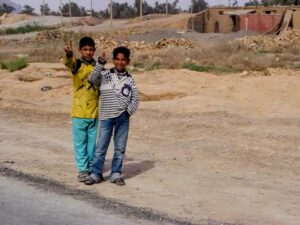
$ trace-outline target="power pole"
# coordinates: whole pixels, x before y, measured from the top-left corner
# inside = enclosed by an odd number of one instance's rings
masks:
[[[45,14],[45,0],[43,0],[42,13],[43,17]]]
[[[143,13],[143,0],[140,0],[140,16],[142,19]]]
[[[92,0],[91,1],[90,5],[91,9],[89,10],[91,10],[90,14],[92,18],[93,16],[93,4]]]
[[[61,26],[61,30],[63,27],[63,19],[62,6],[62,0],[60,0],[60,12]]]
[[[70,22],[69,20],[70,24],[70,28],[72,28],[72,4],[71,0],[69,0],[69,14]]]
[[[110,0],[110,24],[112,28],[113,22],[113,0]]]
[[[166,15],[168,15],[168,0],[166,0]]]

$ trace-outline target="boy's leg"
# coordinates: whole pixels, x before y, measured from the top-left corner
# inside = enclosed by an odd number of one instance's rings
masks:
[[[112,182],[121,177],[121,173],[123,161],[125,154],[128,136],[129,126],[129,118],[128,114],[124,113],[123,112],[116,120],[114,135],[114,154],[112,162],[111,179]]]
[[[88,162],[88,166],[90,170],[92,165],[92,160],[93,160],[96,143],[97,135],[98,123],[98,119],[91,119],[88,128],[88,142],[87,146]]]
[[[99,181],[102,179],[103,170],[106,154],[108,149],[112,134],[113,128],[113,119],[106,119],[108,120],[103,120],[99,121],[99,127],[97,141],[95,150],[94,157],[92,164],[92,172],[91,176],[94,180]]]
[[[84,120],[86,119],[76,118],[72,118],[72,122],[73,140],[75,159],[77,168],[79,172],[80,173],[84,172],[88,172],[88,165],[87,144],[87,129],[88,123]]]

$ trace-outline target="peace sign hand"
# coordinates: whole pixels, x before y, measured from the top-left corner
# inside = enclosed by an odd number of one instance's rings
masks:
[[[65,47],[64,46],[64,51],[65,51],[67,56],[73,56],[72,42],[71,39]]]
[[[98,63],[103,64],[101,65],[105,65],[107,63],[106,54],[104,51],[102,54],[102,56],[98,57]]]

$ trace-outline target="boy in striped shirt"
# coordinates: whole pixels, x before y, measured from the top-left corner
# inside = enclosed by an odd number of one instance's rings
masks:
[[[100,121],[97,140],[93,162],[92,164],[91,175],[86,179],[85,184],[90,185],[103,181],[103,169],[105,158],[112,135],[114,133],[114,152],[111,170],[110,181],[118,185],[126,185],[121,174],[122,166],[125,153],[128,136],[130,116],[134,114],[138,108],[139,102],[138,91],[132,76],[127,72],[126,67],[130,62],[130,50],[125,47],[119,47],[114,49],[113,54],[113,62],[115,67],[109,70],[104,70],[105,61],[100,57],[89,79],[89,82],[94,85],[99,87],[100,91]]]

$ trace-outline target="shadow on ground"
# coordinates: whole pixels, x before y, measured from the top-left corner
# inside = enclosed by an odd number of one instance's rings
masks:
[[[123,164],[122,173],[124,174],[124,178],[127,179],[129,179],[139,175],[155,167],[155,161],[146,160],[144,161],[137,162],[133,161],[130,159],[129,159]],[[104,169],[104,173],[107,172],[108,172],[112,169],[111,168],[112,159],[107,159],[105,162]],[[105,179],[107,178],[109,177],[105,177]]]

